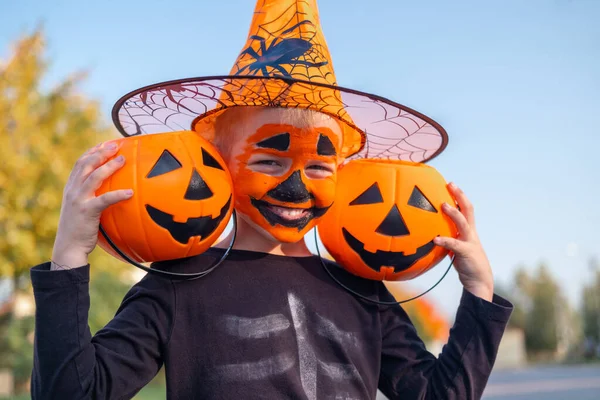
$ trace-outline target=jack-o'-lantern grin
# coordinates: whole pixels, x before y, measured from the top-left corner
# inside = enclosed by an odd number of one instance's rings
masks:
[[[174,221],[174,216],[147,204],[146,209],[149,215],[154,222],[163,228],[168,230],[172,237],[177,241],[186,245],[191,237],[206,237],[212,234],[226,216],[231,203],[231,196],[222,208],[219,215],[215,218],[211,218],[210,216],[192,217],[183,223]]]
[[[364,244],[349,232],[346,228],[342,228],[344,238],[347,243],[360,257],[367,266],[375,271],[379,272],[382,266],[394,268],[394,272],[401,272],[411,267],[416,262],[431,252],[435,245],[433,240],[417,248],[415,254],[404,255],[404,252],[398,252],[378,250],[374,253],[364,249]]]

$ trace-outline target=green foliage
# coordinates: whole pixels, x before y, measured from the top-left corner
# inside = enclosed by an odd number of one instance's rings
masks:
[[[531,307],[530,303],[531,303],[532,290],[533,286],[532,279],[528,274],[523,266],[520,266],[515,273],[512,285],[514,286],[510,297],[514,305],[513,312],[509,321],[509,326],[515,328],[525,330],[528,311]]]
[[[531,275],[522,265],[515,272],[512,284],[508,290],[510,298],[514,305],[513,313],[509,322],[509,326],[523,330],[525,334],[526,347],[529,355],[544,354],[554,354],[559,348],[560,344],[568,346],[577,334],[576,318],[569,306],[567,301],[546,265],[542,264]]]
[[[8,336],[9,336],[10,324],[13,317],[12,313],[7,313],[0,316],[0,370],[11,367],[12,365],[11,360],[9,356],[11,353]]]
[[[588,285],[585,285],[582,292],[582,310],[581,310],[583,326],[583,333],[584,337],[596,343],[600,343],[600,263],[596,260],[590,260],[590,268],[592,275]]]
[[[0,400],[29,400],[32,398],[27,394],[21,394],[23,395],[19,395],[7,397],[0,397]]]
[[[94,276],[90,282],[90,296],[91,306],[88,321],[92,335],[94,334],[109,322],[114,316],[124,297],[131,285],[124,283],[113,274],[103,271]]]
[[[0,368],[7,367],[12,369],[16,388],[22,387],[29,380],[33,365],[33,338],[34,320],[33,316],[17,318],[10,312],[0,318],[0,327],[6,331],[5,339],[0,345],[0,352],[1,356]],[[91,305],[89,313],[89,322],[90,329],[93,335],[111,320],[116,312],[124,296],[131,286],[120,280],[116,275],[102,270],[90,280],[90,291]]]
[[[161,400],[165,399],[166,395],[166,387],[163,385],[148,385],[142,389],[134,398],[134,400]]]
[[[12,368],[15,385],[18,387],[28,381],[31,373],[33,362],[33,339],[34,317],[14,318],[9,326],[8,333],[8,347],[10,351],[8,354],[8,363]]]
[[[533,352],[549,351],[551,352],[556,350],[558,346],[559,333],[558,329],[559,317],[559,302],[561,298],[558,286],[553,279],[545,265],[541,265],[538,269],[532,285],[530,297],[531,303],[530,311],[525,322],[526,344],[528,351]]]

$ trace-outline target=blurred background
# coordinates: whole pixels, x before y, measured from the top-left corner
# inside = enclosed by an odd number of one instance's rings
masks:
[[[497,291],[516,305],[484,398],[493,399],[597,399],[600,391],[600,248],[596,237],[600,223],[600,169],[597,152],[600,147],[600,4],[596,0],[418,1],[392,0],[375,2],[319,0],[320,16],[340,85],[384,96],[430,116],[445,127],[451,140],[445,152],[431,162],[447,180],[457,182],[475,205],[479,234],[493,266]],[[89,2],[76,1],[0,0],[0,398],[28,399],[35,311],[28,269],[50,258],[59,215],[63,186],[76,159],[92,145],[119,136],[109,120],[112,106],[121,95],[144,85],[178,78],[227,74],[245,41],[254,5],[253,0],[230,0],[226,2],[142,0]],[[446,340],[463,289],[453,270],[440,285],[424,297],[405,306],[431,352],[438,354]],[[94,333],[113,316],[125,293],[142,275],[97,249],[92,255],[90,328]],[[417,280],[389,285],[398,300],[419,293],[439,279],[447,265],[447,260]],[[161,374],[137,396],[141,399],[164,399],[164,380]],[[314,251],[312,236],[306,240]]]

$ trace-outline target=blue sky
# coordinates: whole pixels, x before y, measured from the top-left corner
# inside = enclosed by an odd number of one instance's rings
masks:
[[[600,2],[592,0],[422,1],[387,0],[378,2],[319,0],[322,26],[331,52],[339,84],[387,97],[432,117],[447,129],[450,139],[448,149],[431,163],[450,181],[454,181],[466,191],[475,206],[479,232],[498,280],[507,281],[520,263],[531,269],[545,260],[574,305],[578,304],[580,287],[589,277],[588,258],[600,255],[597,233],[600,225],[600,170],[598,154],[600,141]],[[85,2],[72,0],[43,1],[25,0],[16,1],[0,0],[0,58],[7,58],[9,43],[43,23],[48,39],[49,85],[70,73],[84,69],[90,74],[81,91],[99,100],[108,118],[113,103],[122,95],[141,86],[170,79],[227,73],[245,41],[254,5],[253,0],[201,1],[174,1],[142,0]],[[430,294],[452,316],[462,289],[455,272]],[[424,288],[442,274],[442,265],[412,285]]]

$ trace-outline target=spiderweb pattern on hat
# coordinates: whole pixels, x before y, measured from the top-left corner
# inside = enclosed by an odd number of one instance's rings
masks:
[[[447,144],[447,135],[443,128],[433,120],[409,108],[384,98],[338,86],[327,46],[321,30],[315,0],[258,0],[248,39],[229,75],[184,79],[156,84],[134,91],[119,100],[113,110],[113,120],[123,135],[127,136],[193,129],[196,124],[209,121],[212,116],[227,108],[241,106],[308,108],[331,115],[345,124],[342,154],[351,158],[399,159],[420,162],[427,161],[441,152]]]

